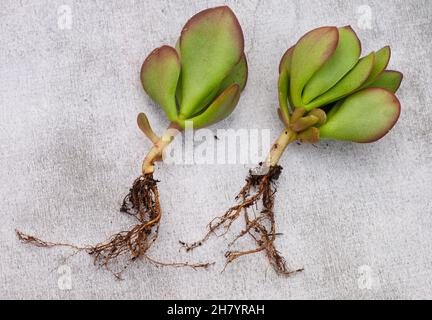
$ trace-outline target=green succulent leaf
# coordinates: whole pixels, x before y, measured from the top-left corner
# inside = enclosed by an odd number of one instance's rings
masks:
[[[183,118],[187,118],[197,113],[197,108],[202,107],[202,102],[212,94],[217,91],[221,83],[230,73],[240,60],[243,54],[244,44],[243,34],[239,23],[236,17],[229,7],[223,6],[205,10],[195,15],[187,22],[182,31],[179,46],[182,67],[181,78],[181,98],[180,113]]]
[[[289,83],[290,70],[292,55],[294,47],[291,47],[286,51],[281,60],[279,67],[278,91],[278,96],[280,109],[284,114],[285,119],[288,119],[289,115],[288,97]]]
[[[178,38],[175,44],[175,48],[180,58],[181,55],[180,46],[180,38]]]
[[[302,93],[305,86],[315,73],[320,69],[336,50],[338,44],[339,34],[337,27],[322,27],[313,30],[304,35],[296,44],[292,55],[290,84],[290,93],[293,105],[293,107],[303,107],[302,97]]]
[[[219,87],[218,87],[207,97],[202,101],[200,103],[195,109],[195,113],[189,117],[189,118],[194,116],[202,112],[205,108],[209,106],[216,97],[222,93],[225,89],[231,85],[237,83],[240,87],[240,91],[243,91],[246,85],[248,73],[247,63],[245,54],[243,54],[241,59],[239,63],[232,69],[230,73],[222,82]]]
[[[390,46],[386,46],[381,49],[375,53],[375,60],[373,68],[368,78],[362,86],[364,88],[368,86],[375,81],[378,77],[386,68],[389,62],[391,54]]]
[[[286,51],[282,57],[280,62],[279,65],[279,73],[282,73],[283,70],[291,68],[290,67],[291,62],[292,58],[292,54],[294,49],[294,46],[293,46],[286,50]]]
[[[326,114],[327,118],[326,120],[330,118],[337,112],[344,101],[345,100],[339,100],[333,104],[334,105],[330,104],[330,108],[328,112]]]
[[[182,102],[182,81],[181,72],[180,70],[180,74],[176,90],[176,97],[177,105],[180,106]]]
[[[395,93],[398,89],[400,86],[401,82],[403,78],[403,74],[401,72],[390,70],[384,70],[375,80],[375,81],[370,84],[369,87],[378,87],[386,89],[391,91]]]
[[[367,79],[370,74],[374,65],[375,55],[373,52],[368,55],[360,59],[354,67],[334,86],[323,94],[318,97],[305,106],[305,109],[308,111],[318,107],[323,106],[342,98],[358,89]]]
[[[400,104],[394,93],[382,88],[366,88],[351,95],[341,102],[336,111],[327,113],[328,118],[326,123],[320,127],[320,137],[326,139],[344,140],[364,143],[373,142],[383,137],[394,125],[397,121],[400,113]]]
[[[304,89],[302,96],[303,103],[307,104],[320,95],[324,93],[335,85],[340,80],[355,66],[359,59],[361,51],[361,47],[360,42],[356,34],[350,26],[346,26],[338,29],[339,35],[339,39],[337,47],[333,54],[325,63],[313,76],[307,83]]]
[[[180,106],[182,101],[182,83],[181,70],[177,86],[176,93],[176,97],[177,105]],[[180,59],[181,61],[180,50],[180,38],[176,41],[175,48]]]
[[[169,46],[162,46],[162,47],[155,49],[145,60],[142,66],[141,73],[141,81],[144,89],[151,98],[153,100],[162,107],[170,121],[177,119],[176,93],[176,89],[180,73],[180,60],[175,49]]]
[[[198,128],[205,127],[218,122],[224,119],[230,115],[235,108],[239,100],[240,96],[240,86],[237,84],[233,84],[225,89],[211,104],[207,109],[200,114],[192,118],[185,120],[179,121],[179,125],[183,128],[185,128],[185,121],[192,121],[194,128]]]
[[[219,93],[220,93],[233,84],[238,84],[240,88],[240,91],[243,91],[246,85],[248,76],[248,67],[246,57],[244,53],[243,53],[241,58],[240,60],[234,67],[231,71],[229,75],[223,80],[219,88],[218,94]]]

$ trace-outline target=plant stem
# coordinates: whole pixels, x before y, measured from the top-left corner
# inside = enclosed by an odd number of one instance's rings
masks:
[[[169,127],[166,129],[161,138],[156,141],[153,146],[144,159],[142,166],[142,174],[144,175],[153,173],[155,169],[154,166],[154,162],[162,159],[163,152],[166,146],[170,144],[174,138],[180,131],[180,127],[175,123],[170,123]]]
[[[285,150],[289,144],[296,140],[297,134],[297,133],[292,130],[288,128],[285,128],[278,138],[273,144],[271,148],[268,156],[265,163],[268,167],[272,167],[278,164],[278,162],[282,155]]]

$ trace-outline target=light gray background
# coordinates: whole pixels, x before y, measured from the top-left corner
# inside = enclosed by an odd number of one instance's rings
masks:
[[[94,244],[115,232],[126,228],[134,221],[117,212],[120,200],[139,171],[142,158],[150,144],[137,129],[135,122],[137,112],[146,111],[157,133],[167,125],[162,112],[144,94],[138,81],[141,62],[154,47],[164,44],[174,44],[185,21],[199,10],[224,3],[220,1],[70,1],[1,0],[0,9],[0,298],[177,298],[262,298],[266,299],[317,298],[432,298],[432,192],[431,101],[432,3],[428,1],[228,1],[243,27],[250,70],[249,82],[237,108],[229,119],[212,128],[270,128],[274,139],[282,128],[275,113],[277,68],[281,54],[309,29],[324,25],[352,25],[362,40],[363,54],[390,43],[392,50],[391,68],[403,71],[405,78],[398,95],[403,106],[400,121],[388,136],[376,143],[365,145],[335,142],[290,147],[281,162],[285,169],[280,180],[276,212],[280,236],[276,244],[292,266],[305,268],[304,272],[288,279],[276,276],[261,253],[239,260],[222,273],[224,248],[233,234],[225,239],[214,239],[191,255],[179,251],[178,239],[193,241],[201,235],[208,220],[232,204],[250,165],[160,166],[157,172],[164,212],[160,236],[151,253],[161,260],[218,261],[209,271],[195,271],[187,269],[157,268],[146,263],[135,263],[124,275],[125,281],[116,281],[110,273],[95,269],[87,254],[80,254],[66,261],[72,273],[72,290],[60,290],[58,268],[71,251],[64,249],[39,249],[20,244],[13,233],[16,227],[49,240]],[[58,28],[59,8],[64,3],[72,8],[72,25],[70,30]],[[370,6],[371,29],[363,27],[368,14],[363,5]]]

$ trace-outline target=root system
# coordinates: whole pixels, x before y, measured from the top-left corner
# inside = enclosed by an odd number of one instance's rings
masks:
[[[32,236],[16,231],[18,237],[22,242],[40,247],[50,248],[55,247],[68,247],[80,251],[84,251],[93,256],[95,265],[105,268],[114,274],[117,278],[121,278],[121,274],[128,264],[119,272],[113,272],[110,267],[111,263],[122,256],[127,256],[130,262],[140,258],[145,258],[151,263],[158,266],[186,267],[197,268],[208,268],[212,263],[193,264],[187,263],[168,263],[160,262],[146,255],[148,250],[158,237],[160,222],[162,213],[160,205],[157,184],[158,181],[153,178],[153,174],[151,173],[139,177],[134,182],[129,192],[124,199],[120,209],[120,211],[135,217],[139,222],[127,231],[123,231],[115,234],[106,241],[92,246],[80,246],[64,243],[57,243],[47,242]]]
[[[245,184],[235,199],[241,202],[230,208],[221,216],[215,218],[209,223],[206,235],[199,241],[189,244],[180,242],[187,252],[200,246],[221,228],[225,229],[221,235],[225,235],[236,220],[242,215],[246,226],[233,240],[228,246],[230,248],[241,238],[248,235],[254,240],[256,247],[251,249],[242,251],[229,250],[225,253],[226,261],[225,267],[230,263],[243,256],[259,252],[264,251],[269,262],[277,273],[283,275],[289,275],[304,270],[302,269],[292,270],[288,268],[286,261],[279,253],[274,244],[277,235],[275,224],[274,207],[276,188],[275,183],[278,179],[282,170],[281,166],[277,165],[269,168],[268,173],[261,175],[250,170]],[[261,209],[258,215],[254,212],[252,217],[250,210],[258,207],[261,203]]]

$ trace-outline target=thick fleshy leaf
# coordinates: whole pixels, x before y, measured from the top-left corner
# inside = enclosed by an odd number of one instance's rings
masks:
[[[176,89],[180,73],[180,61],[175,49],[169,46],[162,46],[162,47],[155,49],[145,60],[142,66],[141,73],[141,81],[144,89],[149,96],[158,104],[163,108],[169,119],[171,121],[175,120],[177,116],[176,97]]]
[[[384,88],[391,91],[395,93],[398,89],[400,85],[403,78],[403,74],[401,72],[390,70],[385,70],[377,77],[375,81],[370,84],[369,87],[379,87]]]
[[[239,63],[232,69],[230,73],[222,82],[219,87],[218,87],[196,107],[195,113],[188,118],[190,118],[200,113],[213,102],[214,99],[219,95],[227,88],[233,84],[237,83],[240,87],[240,91],[243,91],[246,85],[248,73],[247,63],[245,54],[243,54],[241,59]]]
[[[330,104],[329,107],[328,111],[326,113],[327,119],[328,119],[334,115],[338,110],[342,104],[344,100],[339,100],[333,104]]]
[[[138,126],[143,133],[155,144],[159,141],[159,137],[155,134],[145,113],[139,113],[137,117],[137,122]]]
[[[192,118],[185,120],[179,121],[179,125],[183,128],[185,128],[185,121],[192,121],[194,128],[198,128],[205,127],[218,122],[224,119],[230,115],[235,108],[239,100],[240,96],[240,86],[237,84],[233,84],[220,94],[205,111],[198,115]]]
[[[180,57],[181,57],[180,44],[180,38],[178,38],[175,44],[175,48],[179,56]]]
[[[327,104],[342,98],[358,89],[367,79],[374,65],[375,54],[373,52],[368,55],[360,59],[354,68],[353,68],[334,86],[323,94],[318,97],[305,106],[305,110],[311,110],[318,107],[323,106]]]
[[[221,83],[230,73],[242,57],[244,46],[243,34],[239,23],[236,17],[229,7],[224,6],[205,10],[197,14],[188,21],[184,27],[181,34],[179,49],[180,47],[182,70],[181,74],[182,82],[182,99],[180,109],[180,113],[182,117],[187,118],[197,112],[196,108],[213,92],[218,89]]]
[[[176,97],[177,105],[180,106],[182,102],[182,83],[181,70],[180,73],[179,79],[177,85],[176,93]]]
[[[377,79],[377,78],[386,68],[389,62],[391,54],[390,46],[386,46],[381,49],[375,53],[375,59],[374,66],[368,78],[362,86],[364,88],[368,86]]]
[[[289,86],[289,80],[291,64],[292,55],[294,47],[292,47],[287,50],[283,56],[279,65],[278,91],[278,96],[280,109],[283,113],[284,118],[287,119],[289,118],[288,94]]]
[[[279,73],[282,73],[283,70],[290,67],[292,57],[292,53],[294,48],[294,46],[293,46],[286,50],[286,51],[282,57],[280,62],[279,65]]]
[[[361,51],[361,44],[356,34],[350,26],[346,26],[338,29],[339,35],[338,45],[334,53],[325,63],[313,76],[308,82],[305,87],[302,96],[303,103],[307,104],[320,95],[324,93],[335,85],[340,80],[355,66],[359,59]]]
[[[400,113],[400,103],[394,94],[386,89],[378,88],[366,88],[349,96],[343,101],[335,112],[328,114],[328,120],[320,129],[320,134],[321,138],[328,139],[343,140],[366,143],[375,141],[383,137],[394,125],[397,121]]]
[[[244,53],[243,52],[241,59],[237,64],[231,71],[229,75],[223,80],[219,88],[218,94],[219,93],[220,93],[233,84],[238,84],[240,88],[240,91],[243,91],[246,85],[248,76],[248,67],[246,57]]]
[[[181,70],[177,86],[176,93],[176,97],[177,105],[180,106],[182,101],[182,91]],[[181,62],[180,49],[180,38],[176,41],[175,48],[180,59]]]
[[[295,108],[303,106],[302,97],[302,93],[305,85],[312,77],[324,64],[331,56],[335,51],[337,47],[339,37],[339,33],[337,27],[322,27],[313,30],[305,34],[296,44],[293,53],[291,66],[290,87],[290,95]]]

